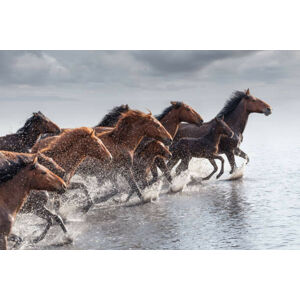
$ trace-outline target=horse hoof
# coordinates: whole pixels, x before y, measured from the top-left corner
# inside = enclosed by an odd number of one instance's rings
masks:
[[[69,236],[65,236],[64,243],[67,244],[73,244],[73,239]]]
[[[88,204],[81,208],[81,210],[83,213],[87,213],[90,209],[92,207],[93,203],[88,203]]]

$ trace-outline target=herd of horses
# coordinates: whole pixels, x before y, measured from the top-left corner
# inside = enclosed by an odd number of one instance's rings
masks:
[[[86,194],[87,202],[82,209],[86,213],[94,204],[106,201],[119,192],[117,177],[121,174],[129,184],[127,202],[135,192],[143,204],[143,190],[158,180],[158,169],[170,184],[172,181],[171,170],[180,162],[176,170],[177,175],[188,168],[190,160],[195,157],[208,159],[213,167],[213,171],[202,180],[209,180],[218,170],[215,160],[221,160],[221,169],[217,176],[218,179],[224,172],[224,158],[219,154],[225,154],[230,164],[232,174],[236,168],[235,155],[243,158],[249,162],[249,158],[239,147],[242,141],[249,114],[254,112],[269,115],[272,111],[268,104],[252,95],[247,91],[236,91],[215,118],[205,123],[202,118],[193,108],[182,102],[173,102],[158,116],[131,109],[128,105],[122,105],[114,108],[93,128],[84,127],[72,129],[62,129],[39,112],[30,117],[22,128],[15,133],[0,137],[0,249],[7,249],[8,241],[14,242],[14,248],[22,242],[21,238],[11,233],[14,221],[18,213],[32,213],[47,221],[44,231],[31,242],[36,243],[44,239],[52,225],[59,224],[66,234],[68,230],[59,214],[62,194],[71,189],[80,189]],[[92,199],[85,184],[71,180],[75,173],[84,176],[96,176],[99,185],[108,180],[112,183],[112,190],[105,195]],[[50,195],[53,202],[53,210],[46,208]]]

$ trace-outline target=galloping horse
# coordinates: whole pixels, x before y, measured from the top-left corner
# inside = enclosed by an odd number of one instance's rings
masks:
[[[234,155],[240,156],[249,162],[249,158],[247,154],[242,151],[239,147],[243,139],[243,133],[247,123],[248,119],[250,113],[262,113],[267,116],[271,114],[272,112],[270,105],[250,94],[249,88],[245,92],[239,91],[234,92],[231,98],[228,100],[223,108],[216,117],[220,117],[224,116],[224,120],[229,127],[233,130],[234,134],[233,138],[227,137],[222,137],[219,146],[219,154],[225,153],[231,166],[231,170],[230,173],[232,174],[236,168],[235,158]],[[199,127],[191,124],[181,124],[175,137],[174,141],[184,137],[199,138],[204,136],[210,131],[210,122],[208,122]]]
[[[41,153],[51,158],[60,166],[65,170],[67,179],[66,180],[68,189],[75,189],[82,188],[86,194],[87,198],[89,196],[88,192],[83,184],[77,182],[69,183],[80,163],[87,157],[92,157],[104,163],[109,164],[113,158],[110,153],[101,141],[95,134],[93,129],[85,127],[65,130],[63,134],[54,139],[46,148],[40,150]],[[43,232],[34,242],[37,242],[43,239],[52,225],[53,221],[58,222],[65,234],[67,231],[63,223],[59,217],[48,209],[46,205],[49,197],[47,193],[38,192],[36,193],[32,193],[28,199],[22,210],[23,213],[28,213],[32,212],[41,218],[46,219],[47,223],[45,230]],[[59,202],[56,198],[56,206],[59,206]]]
[[[112,192],[96,200],[95,203],[106,201],[119,192],[116,186],[116,178],[119,173],[127,180],[132,191],[136,193],[143,202],[143,200],[141,192],[134,178],[132,171],[134,153],[141,140],[146,136],[163,142],[166,144],[170,144],[172,140],[171,136],[161,124],[161,123],[154,118],[151,113],[147,114],[139,111],[131,110],[123,114],[116,124],[115,128],[96,135],[100,138],[111,153],[113,157],[112,164],[104,166],[90,160],[85,163],[86,170],[80,170],[90,175],[92,171],[99,178],[103,177],[110,180],[113,183],[114,187]],[[87,212],[93,204],[93,202],[89,202],[85,208]]]
[[[30,159],[26,156],[18,155],[17,161],[13,160],[4,159],[5,155],[1,154],[0,159],[0,249],[5,250],[7,249],[7,239],[17,214],[26,200],[30,190],[64,191],[66,186],[63,180],[45,167],[41,165],[37,162],[37,156],[34,160]]]
[[[34,114],[26,122],[24,126],[18,130],[16,134],[11,134],[1,137],[0,138],[0,150],[12,151],[19,152],[27,152],[30,150],[41,134],[48,133],[53,133],[57,134],[60,133],[60,128],[56,124],[51,121],[40,112]]]
[[[207,180],[211,178],[216,171],[217,173],[217,167],[215,159],[219,159],[221,162],[221,170],[217,176],[217,180],[224,172],[224,160],[218,153],[219,144],[221,136],[225,136],[231,138],[234,134],[230,128],[223,120],[219,118],[214,118],[210,123],[211,127],[209,133],[203,137],[199,138],[183,138],[178,141],[173,143],[171,146],[172,157],[169,161],[167,166],[171,170],[175,166],[177,162],[181,159],[181,163],[176,170],[176,174],[179,175],[180,173],[188,168],[190,160],[194,157],[201,158],[207,158],[215,169],[206,177],[202,180]]]

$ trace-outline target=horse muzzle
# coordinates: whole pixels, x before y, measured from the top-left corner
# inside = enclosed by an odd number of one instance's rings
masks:
[[[263,112],[266,116],[270,116],[268,115],[272,114],[272,109],[270,108],[265,108]]]

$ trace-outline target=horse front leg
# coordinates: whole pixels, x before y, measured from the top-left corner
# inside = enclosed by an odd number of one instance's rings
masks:
[[[250,160],[249,159],[248,155],[239,148],[235,148],[234,153],[236,155],[246,160],[246,164],[248,164]]]
[[[228,152],[224,152],[224,153],[226,156],[228,160],[231,167],[230,175],[231,174],[235,171],[235,170],[237,167],[235,161],[235,159],[233,151],[226,151]]]
[[[151,167],[152,178],[149,183],[149,185],[151,185],[156,182],[157,182],[158,178],[158,172],[156,163],[154,162],[152,166]]]
[[[134,178],[133,173],[131,168],[127,168],[123,174],[123,175],[127,181],[131,189],[127,198],[126,201],[127,202],[134,193],[136,193],[142,202],[143,201],[144,201],[142,194],[139,187],[138,186]]]
[[[180,163],[178,167],[176,169],[176,174],[177,176],[181,174],[182,172],[187,170],[189,166],[189,163],[191,159],[189,156],[185,156],[187,157],[182,158]]]
[[[158,167],[162,172],[170,184],[172,183],[172,176],[171,176],[169,168],[168,169],[167,165],[163,159],[159,157],[155,160],[156,164]]]

